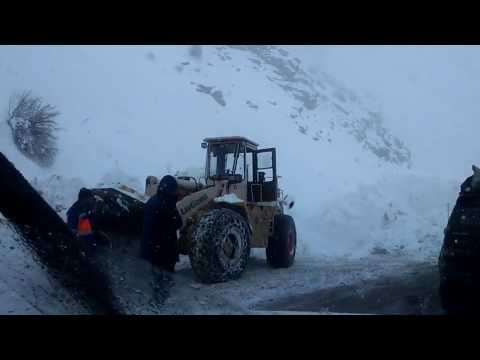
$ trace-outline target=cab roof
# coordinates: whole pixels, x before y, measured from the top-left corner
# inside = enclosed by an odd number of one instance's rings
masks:
[[[245,142],[247,145],[256,149],[258,146],[258,144],[244,137],[238,136],[232,136],[230,137],[220,137],[208,138],[204,139],[204,142],[206,142],[210,144],[219,143]]]

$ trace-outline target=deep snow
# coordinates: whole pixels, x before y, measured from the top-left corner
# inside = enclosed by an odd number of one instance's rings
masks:
[[[446,221],[464,175],[445,171],[436,173],[426,166],[422,143],[427,135],[439,146],[451,146],[444,141],[451,138],[427,130],[432,128],[427,123],[420,126],[424,138],[407,136],[406,128],[392,124],[391,111],[384,111],[381,94],[374,101],[351,89],[321,69],[312,69],[306,56],[286,52],[281,48],[204,46],[200,57],[190,57],[187,46],[0,46],[0,110],[6,113],[9,97],[16,92],[29,89],[57,107],[60,112],[59,155],[51,169],[42,169],[20,154],[14,146],[7,124],[0,118],[0,148],[63,217],[81,188],[124,183],[142,192],[146,176],[180,172],[201,176],[205,153],[199,146],[205,136],[245,135],[265,147],[276,147],[282,188],[295,198],[295,207],[289,212],[295,217],[298,234],[299,258],[315,259],[299,263],[304,272],[284,272],[286,279],[299,286],[320,286],[321,282],[308,278],[309,267],[330,257],[358,259],[379,252],[421,261],[434,259],[438,254]],[[3,253],[2,268],[10,262],[21,264],[27,253]],[[452,155],[472,152],[470,144],[460,142],[451,151]],[[2,224],[1,241],[12,241],[13,236]],[[263,257],[263,252],[255,251],[254,256]],[[444,132],[452,131],[449,122]],[[410,103],[412,117],[416,108]],[[282,271],[272,275],[276,280]],[[236,284],[212,287],[218,289]]]

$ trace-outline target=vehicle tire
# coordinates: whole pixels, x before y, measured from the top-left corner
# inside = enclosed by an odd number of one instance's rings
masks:
[[[269,239],[268,245],[266,251],[267,261],[273,268],[287,268],[293,265],[296,252],[297,239],[295,223],[293,218],[290,215],[276,215],[274,219],[274,236]]]
[[[189,253],[190,262],[193,270],[197,277],[204,283],[214,283],[223,282],[239,278],[245,269],[247,265],[250,254],[249,229],[248,224],[244,217],[232,210],[223,208],[211,210],[201,217],[192,234],[192,243]]]

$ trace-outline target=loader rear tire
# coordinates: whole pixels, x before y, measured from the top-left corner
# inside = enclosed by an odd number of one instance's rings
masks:
[[[269,239],[268,245],[266,250],[267,262],[274,268],[287,268],[293,265],[296,252],[296,246],[297,242],[296,229],[294,220],[290,215],[276,215],[274,219],[274,236]]]
[[[192,237],[192,245],[189,252],[190,263],[195,274],[201,282],[208,283],[215,283],[238,279],[244,271],[247,265],[250,254],[249,233],[248,225],[244,217],[232,210],[223,208],[210,210],[200,219],[193,232]]]

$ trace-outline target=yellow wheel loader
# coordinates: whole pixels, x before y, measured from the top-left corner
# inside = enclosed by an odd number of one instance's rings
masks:
[[[258,144],[243,137],[206,138],[201,146],[206,150],[205,178],[201,179],[180,176],[176,177],[178,185],[178,198],[177,207],[182,217],[183,227],[179,230],[178,243],[181,254],[188,255],[193,270],[200,281],[207,283],[221,282],[239,278],[247,266],[251,248],[265,248],[268,263],[273,267],[290,267],[294,262],[297,240],[295,224],[291,216],[284,214],[284,207],[291,208],[294,204],[285,197],[278,187],[278,181],[275,148],[258,149]],[[150,175],[146,180],[145,194],[141,194],[123,184],[115,188],[92,189],[97,198],[99,221],[104,231],[116,233],[110,237],[116,239],[127,233],[141,235],[143,206],[157,191],[159,178]]]

